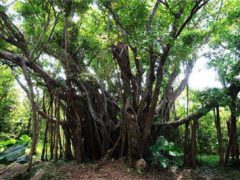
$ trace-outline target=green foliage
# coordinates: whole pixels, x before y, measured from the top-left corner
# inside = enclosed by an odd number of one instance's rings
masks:
[[[218,148],[216,130],[214,122],[214,117],[212,112],[211,112],[206,115],[207,116],[202,117],[200,121],[199,122],[199,127],[197,133],[197,145],[198,143],[197,149],[199,153],[203,153],[216,154],[218,153]]]
[[[32,140],[31,139],[28,135],[24,134],[19,138],[20,139],[16,142],[19,144],[23,144],[28,143]]]
[[[22,144],[26,144],[30,143],[31,139],[28,135],[24,134],[17,140],[13,138],[11,138],[5,141],[0,141],[0,152],[4,151],[5,149],[12,146],[16,144],[17,145]]]
[[[182,35],[182,39],[183,43],[187,45],[189,47],[191,47],[197,44],[198,44],[203,41],[205,36],[206,36],[206,32],[204,31],[202,31],[194,29],[193,30],[189,30],[184,32]]]
[[[219,163],[219,157],[220,156],[216,155],[202,154],[197,156],[197,160],[200,165],[215,166],[217,166]]]
[[[203,104],[213,103],[220,106],[224,106],[223,107],[227,105],[229,101],[228,97],[221,89],[215,88],[211,88],[213,89],[208,89],[201,91],[195,92],[195,96],[197,97],[198,101],[199,101]]]
[[[18,106],[15,106],[14,111],[11,112],[10,115],[11,120],[7,121],[12,124],[11,127],[9,127],[10,132],[13,136],[18,137],[20,134],[25,133],[29,133],[28,124],[31,117],[31,110],[29,102],[26,100],[28,99],[24,99],[20,102],[19,102]]]
[[[11,124],[10,122],[11,118],[11,113],[13,109],[14,109],[17,102],[17,94],[16,90],[14,86],[14,78],[12,74],[10,69],[6,66],[0,66],[0,109],[0,132],[10,132]]]
[[[172,165],[175,165],[180,166],[181,164],[181,159],[182,153],[180,149],[175,145],[171,142],[169,142],[162,136],[160,136],[157,140],[155,145],[154,145],[150,148],[152,155],[152,164],[160,166],[162,168],[166,168]]]
[[[211,48],[207,57],[211,59],[209,66],[214,67],[218,72],[220,80],[225,88],[227,86],[236,80],[240,72],[240,63],[239,59],[240,55],[239,44],[240,31],[239,26],[239,19],[240,9],[238,5],[236,5],[237,1],[233,0],[234,1],[223,1],[224,6],[222,8],[222,12],[218,15],[222,18],[214,24],[212,28],[215,35],[211,39],[210,44],[209,42]]]
[[[25,151],[27,147],[26,148],[26,143],[24,144],[18,144],[14,146],[11,147],[2,153],[0,153],[0,163],[6,163],[11,162],[15,160],[19,157],[25,154]]]
[[[13,145],[16,143],[16,140],[12,138],[10,139],[5,141],[1,141],[0,144],[0,148],[3,149],[4,149]]]

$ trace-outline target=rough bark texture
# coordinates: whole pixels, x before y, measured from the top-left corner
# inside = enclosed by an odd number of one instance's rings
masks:
[[[140,132],[136,114],[137,107],[139,95],[138,94],[139,90],[138,92],[137,78],[132,74],[130,66],[130,61],[129,57],[128,46],[123,43],[120,43],[116,46],[112,45],[112,49],[113,55],[117,62],[120,68],[121,73],[121,77],[123,85],[123,96],[122,94],[123,104],[122,108],[123,116],[123,123],[122,138],[126,139],[122,142],[127,144],[128,145],[122,144],[123,147],[128,147],[129,162],[131,166],[133,166],[136,160],[140,158],[141,157],[140,150]]]

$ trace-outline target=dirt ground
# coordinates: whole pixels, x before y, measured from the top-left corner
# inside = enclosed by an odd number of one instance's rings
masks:
[[[161,170],[154,168],[148,168],[143,172],[137,171],[128,167],[124,161],[120,160],[116,160],[114,161],[110,161],[91,163],[77,164],[73,162],[65,163],[67,162],[60,162],[55,164],[51,162],[36,162],[32,169],[32,173],[27,176],[19,176],[25,169],[26,165],[21,165],[16,163],[6,166],[0,166],[0,179],[30,179],[34,180],[47,179],[53,179],[60,180],[58,179],[75,180],[83,179],[102,180],[106,179],[121,180],[126,180],[131,179],[136,180],[140,179],[175,180],[189,179],[204,180],[208,180],[233,179],[240,180],[240,170],[235,170],[229,169],[228,171],[224,170],[202,167],[196,170],[170,168],[166,170]]]

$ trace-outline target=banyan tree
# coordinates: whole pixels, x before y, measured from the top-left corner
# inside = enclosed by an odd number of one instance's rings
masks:
[[[56,160],[61,159],[83,161],[104,158],[127,156],[131,166],[137,159],[149,156],[149,147],[156,139],[161,127],[170,126],[176,129],[180,125],[185,124],[188,130],[189,121],[197,122],[199,118],[215,107],[217,107],[217,103],[209,103],[197,112],[190,114],[185,119],[172,121],[170,115],[173,112],[176,100],[188,85],[188,80],[198,55],[198,49],[208,40],[211,33],[207,31],[204,25],[206,16],[212,16],[213,22],[216,15],[208,14],[209,10],[215,2],[217,8],[221,8],[219,1],[199,0],[167,1],[166,0],[144,1],[132,0],[128,2],[124,0],[118,1],[101,0],[97,1],[67,0],[52,1],[48,0],[35,0],[31,1],[16,2],[16,11],[21,18],[17,19],[8,7],[0,5],[0,62],[10,67],[27,95],[32,107],[33,139],[31,153],[34,153],[39,133],[40,118],[45,122],[44,143],[42,154],[42,161],[48,158]],[[194,136],[196,132],[196,124],[192,123],[192,141],[197,140]],[[156,117],[161,117],[161,123],[155,126],[153,122]],[[194,157],[194,145],[192,145],[190,157]],[[36,97],[36,91],[40,91],[41,100]],[[177,78],[180,73],[184,76],[181,80]],[[190,133],[186,130],[186,139]],[[191,166],[196,162],[189,162]],[[234,123],[231,130],[234,131]]]

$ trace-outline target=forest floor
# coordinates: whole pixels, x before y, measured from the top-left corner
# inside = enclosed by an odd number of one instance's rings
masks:
[[[195,170],[187,169],[182,169],[170,168],[166,170],[160,170],[153,168],[148,168],[145,172],[140,172],[129,168],[124,161],[120,160],[113,161],[101,161],[94,163],[89,163],[79,164],[72,162],[60,162],[56,163],[50,162],[35,162],[31,173],[30,178],[19,176],[25,169],[26,165],[22,165],[15,163],[6,166],[0,165],[0,179],[30,179],[34,180],[47,179],[65,179],[69,180],[80,179],[114,179],[118,180],[131,179],[149,179],[170,180],[191,179],[208,180],[212,179],[216,180],[225,179],[240,179],[240,170],[235,170],[230,168],[224,169],[217,168],[204,166],[199,168]]]

